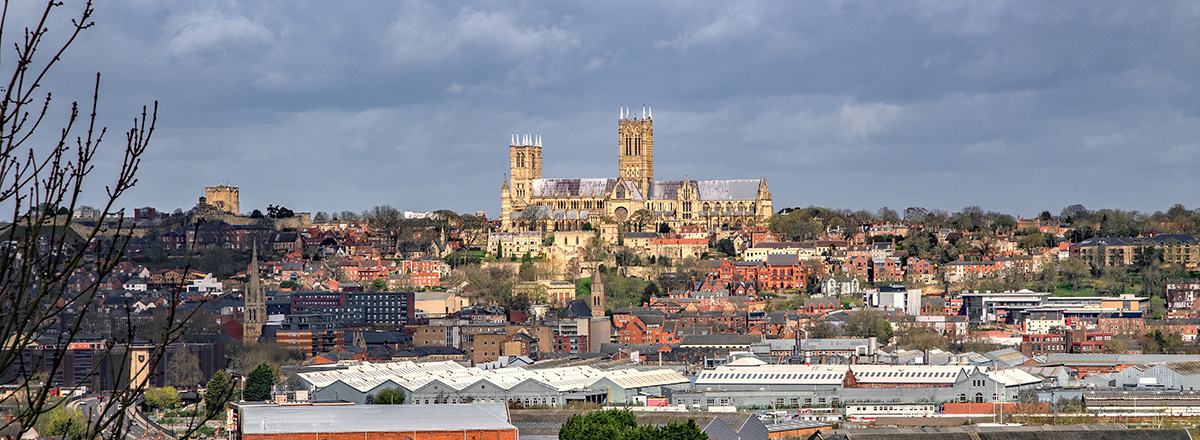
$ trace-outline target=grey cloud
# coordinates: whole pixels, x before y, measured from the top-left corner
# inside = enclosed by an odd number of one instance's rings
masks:
[[[779,207],[814,204],[839,207],[920,206],[955,209],[972,204],[1026,215],[1075,203],[1152,211],[1200,196],[1192,171],[1200,160],[1197,146],[1200,58],[1200,7],[1185,1],[1156,3],[1084,2],[831,1],[778,3],[612,2],[440,3],[196,2],[174,3],[114,1],[97,5],[97,26],[73,48],[47,88],[74,98],[89,97],[88,75],[104,71],[102,115],[113,130],[124,127],[141,104],[161,100],[160,131],[128,206],[191,207],[203,186],[225,181],[242,187],[245,207],[281,204],[300,210],[358,210],[385,203],[402,208],[498,212],[498,188],[505,169],[509,133],[529,131],[544,136],[546,177],[615,175],[616,106],[652,103],[656,112],[656,176],[666,179],[767,177]],[[998,185],[995,191],[977,191],[979,185]]]

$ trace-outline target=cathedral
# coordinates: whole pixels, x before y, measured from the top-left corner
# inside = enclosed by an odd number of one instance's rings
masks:
[[[653,214],[653,220],[643,225],[647,231],[664,222],[677,232],[685,225],[703,225],[710,231],[717,227],[764,226],[773,212],[771,194],[764,179],[720,180],[654,180],[654,144],[652,110],[643,107],[641,116],[634,115],[629,108],[622,106],[618,123],[618,173],[616,178],[542,178],[542,145],[540,136],[526,134],[512,137],[510,145],[510,170],[501,187],[501,218],[504,230],[510,232],[528,228],[534,221],[553,231],[572,231],[585,229],[585,223],[598,230],[604,224],[626,224],[643,208]]]

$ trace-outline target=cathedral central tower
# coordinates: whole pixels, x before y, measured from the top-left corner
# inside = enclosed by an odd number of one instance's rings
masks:
[[[640,191],[645,195],[654,179],[653,172],[653,127],[652,118],[648,108],[643,106],[641,117],[632,114],[631,108],[622,107],[619,122],[619,143],[618,147],[619,167],[619,179],[633,181]]]

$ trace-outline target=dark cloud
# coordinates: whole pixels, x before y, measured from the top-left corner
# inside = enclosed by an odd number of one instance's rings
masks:
[[[1026,215],[1075,203],[1152,211],[1198,198],[1194,169],[1200,162],[1197,73],[1200,68],[1200,9],[1194,3],[1060,2],[1037,3],[929,1],[865,2],[597,2],[441,3],[156,2],[129,0],[98,3],[97,25],[74,46],[47,86],[65,99],[87,98],[91,74],[104,72],[102,115],[113,130],[126,127],[141,104],[161,102],[159,132],[128,206],[191,207],[206,185],[227,182],[240,187],[246,209],[280,203],[302,211],[362,210],[381,203],[412,210],[450,209],[496,215],[510,132],[542,134],[546,176],[614,176],[617,106],[655,105],[657,178],[768,178],[778,206],[815,205],[857,208],[922,206],[956,210],[969,204]]]

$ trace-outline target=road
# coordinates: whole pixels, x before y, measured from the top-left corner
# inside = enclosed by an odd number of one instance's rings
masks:
[[[107,404],[108,406],[105,417],[114,417],[117,405],[110,405],[107,398],[102,400],[100,395],[89,395],[82,399],[70,403],[69,407],[78,411],[91,421],[97,420]],[[136,440],[148,438],[147,433],[155,433],[149,427],[143,426],[142,419],[136,415],[136,407],[127,409],[123,429],[125,440]],[[109,432],[113,431],[110,427],[102,437],[111,438]]]

